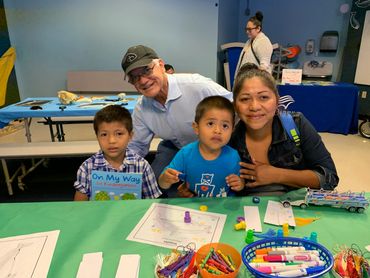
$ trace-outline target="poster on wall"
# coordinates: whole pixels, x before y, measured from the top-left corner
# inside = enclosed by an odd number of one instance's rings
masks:
[[[369,9],[366,13],[363,32],[362,35],[360,48],[357,65],[355,77],[355,83],[358,84],[366,85],[370,85],[370,62],[369,64],[370,58],[370,11]]]

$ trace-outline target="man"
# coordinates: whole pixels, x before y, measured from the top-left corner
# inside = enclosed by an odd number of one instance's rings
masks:
[[[168,74],[165,72],[164,61],[158,56],[154,50],[146,46],[138,45],[129,48],[123,58],[122,63],[122,67],[129,82],[134,85],[138,92],[144,95],[138,100],[133,113],[133,117],[134,133],[133,138],[128,147],[143,157],[147,155],[151,141],[155,135],[163,140],[158,147],[156,155],[151,165],[157,178],[159,177],[165,166],[169,164],[177,151],[187,144],[196,140],[196,136],[193,131],[192,126],[195,114],[195,109],[198,103],[207,96],[216,95],[220,95],[232,100],[232,93],[210,79],[197,74]]]

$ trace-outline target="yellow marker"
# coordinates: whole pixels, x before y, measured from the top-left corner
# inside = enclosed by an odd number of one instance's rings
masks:
[[[234,225],[235,230],[244,230],[246,229],[246,225],[245,221],[242,221]]]
[[[256,263],[261,263],[265,262],[263,258],[262,259],[260,258],[254,258],[254,260],[253,258],[251,262]]]

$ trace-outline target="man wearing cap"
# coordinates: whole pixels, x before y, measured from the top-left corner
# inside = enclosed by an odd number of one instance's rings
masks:
[[[187,144],[196,140],[196,136],[192,128],[192,123],[194,120],[196,105],[207,96],[220,95],[232,100],[232,93],[210,79],[197,74],[166,74],[163,59],[162,61],[153,49],[142,45],[138,45],[129,48],[123,58],[122,63],[122,67],[129,82],[134,85],[137,91],[143,95],[138,101],[134,110],[133,115],[134,135],[128,147],[143,157],[148,154],[151,141],[155,135],[163,140],[159,145],[155,158],[152,164],[154,172],[158,178],[165,166],[169,164],[177,151]]]

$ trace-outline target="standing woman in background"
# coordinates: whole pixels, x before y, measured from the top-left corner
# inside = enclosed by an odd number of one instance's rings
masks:
[[[272,72],[271,59],[273,48],[271,43],[269,39],[262,31],[262,26],[263,16],[262,12],[258,11],[255,15],[249,19],[245,28],[246,33],[249,38],[244,47],[240,55],[238,63],[236,69],[235,74],[235,78],[241,66],[246,63],[252,63],[257,65],[260,69],[265,70],[270,73]]]

